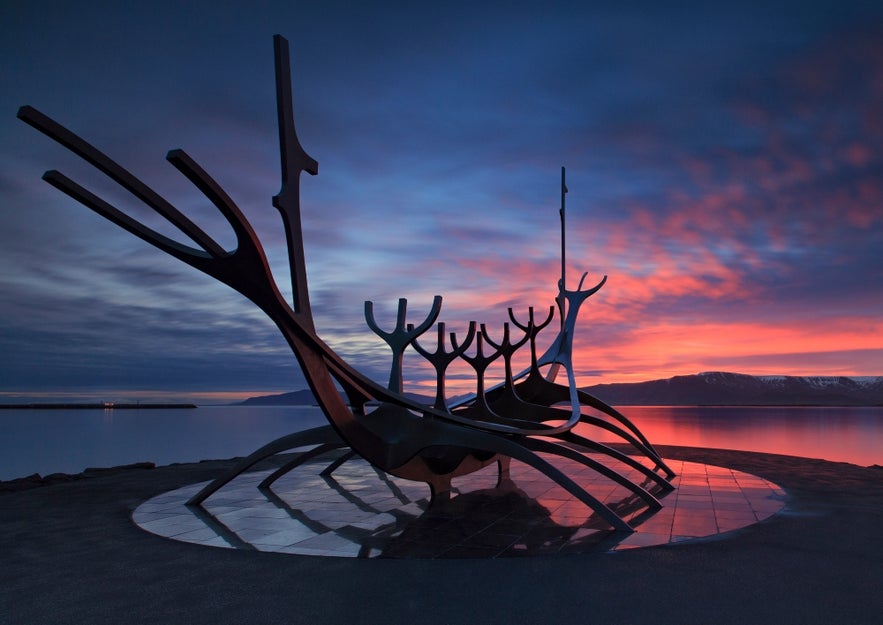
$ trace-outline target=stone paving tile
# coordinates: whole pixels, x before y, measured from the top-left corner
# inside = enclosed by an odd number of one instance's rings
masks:
[[[173,536],[175,539],[185,542],[203,542],[218,538],[217,532],[208,527],[204,527],[199,529],[194,530]]]
[[[304,541],[317,535],[316,533],[305,529],[288,529],[263,536],[255,540],[254,544],[276,545],[282,547],[291,545]]]
[[[621,541],[617,548],[619,550],[637,548],[662,544],[669,542],[671,535],[671,531],[658,533],[642,532],[637,532]]]
[[[389,558],[493,558],[624,550],[673,543],[735,530],[776,514],[785,507],[786,495],[781,488],[759,477],[722,467],[679,461],[669,464],[678,474],[672,481],[674,492],[653,492],[664,506],[658,511],[649,510],[633,493],[588,468],[567,460],[556,459],[557,465],[595,497],[620,511],[636,530],[633,534],[617,534],[588,507],[543,475],[518,462],[512,462],[511,479],[499,486],[494,466],[455,480],[451,499],[429,508],[427,486],[379,474],[362,460],[354,459],[341,466],[330,479],[316,475],[328,462],[309,462],[276,481],[270,494],[256,488],[269,471],[244,474],[213,495],[199,512],[183,504],[203,486],[197,483],[147,500],[133,514],[134,523],[155,534],[200,545],[328,557]],[[631,467],[619,466],[619,472],[640,483],[645,477]]]
[[[199,541],[192,541],[196,544],[199,544],[203,546],[216,547],[227,548],[229,549],[234,547],[224,539],[217,535],[207,540]]]

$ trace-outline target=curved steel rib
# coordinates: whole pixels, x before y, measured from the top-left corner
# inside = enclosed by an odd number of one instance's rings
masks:
[[[188,500],[187,505],[199,505],[212,494],[236,477],[262,460],[284,451],[310,445],[326,445],[340,440],[330,425],[328,425],[290,434],[279,438],[265,445],[237,463],[223,474],[211,482]]]
[[[299,466],[311,459],[337,449],[349,447],[341,439],[337,443],[325,443],[302,453],[280,467],[265,478],[258,486],[259,489],[268,489],[278,479]]]

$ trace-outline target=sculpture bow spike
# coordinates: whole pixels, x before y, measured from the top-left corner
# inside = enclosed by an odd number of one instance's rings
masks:
[[[282,175],[282,185],[279,194],[273,197],[273,206],[280,210],[286,233],[293,297],[293,309],[310,331],[315,331],[310,304],[304,252],[300,206],[300,174],[304,171],[312,175],[318,175],[318,162],[307,154],[299,142],[296,131],[293,112],[289,47],[287,40],[280,35],[274,35],[275,76]]]

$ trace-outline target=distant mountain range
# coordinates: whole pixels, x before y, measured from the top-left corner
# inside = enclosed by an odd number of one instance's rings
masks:
[[[601,384],[582,388],[587,392],[612,405],[805,405],[830,406],[883,406],[883,377],[789,376],[759,376],[722,372],[705,372],[694,375],[677,376],[667,379],[633,383]],[[294,392],[249,398],[240,405],[317,405],[311,390],[301,390]],[[425,403],[432,403],[432,398],[412,394],[413,399]]]
[[[238,403],[237,405],[268,406],[285,405],[317,405],[315,397],[309,389],[280,394],[252,397]]]
[[[706,372],[693,375],[677,376],[667,379],[635,383],[600,384],[583,388],[589,393],[612,405],[807,405],[830,406],[883,406],[883,377],[789,376],[756,376],[723,372]]]

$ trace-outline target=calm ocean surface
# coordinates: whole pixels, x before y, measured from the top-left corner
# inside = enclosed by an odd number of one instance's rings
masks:
[[[77,473],[88,467],[104,467],[150,460],[158,465],[246,455],[277,436],[326,423],[320,409],[312,407],[272,407],[206,406],[195,409],[149,410],[0,410],[0,481],[37,473],[44,475],[56,472]],[[778,453],[854,463],[860,465],[883,464],[883,408],[728,407],[629,407],[621,409],[655,444],[686,445]],[[599,440],[612,440],[602,435]]]

